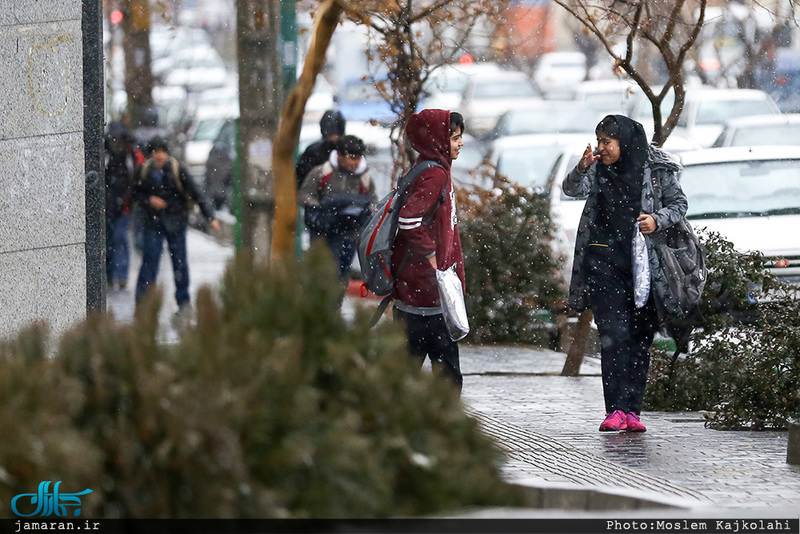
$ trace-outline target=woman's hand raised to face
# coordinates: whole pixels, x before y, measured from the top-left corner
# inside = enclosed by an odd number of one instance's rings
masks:
[[[582,156],[578,164],[578,170],[582,173],[587,172],[591,165],[601,157],[594,154],[592,149],[591,144],[587,144],[587,147]]]

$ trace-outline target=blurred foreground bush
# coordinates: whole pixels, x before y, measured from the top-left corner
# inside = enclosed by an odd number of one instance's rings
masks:
[[[118,325],[110,316],[94,316],[65,336],[54,358],[46,357],[46,331],[38,325],[3,347],[0,356],[0,423],[5,432],[0,444],[0,505],[4,516],[12,515],[8,505],[14,495],[34,492],[40,480],[62,480],[64,493],[93,488],[93,493],[83,498],[83,517],[259,517],[316,518],[414,516],[473,506],[520,504],[520,495],[500,478],[501,453],[478,429],[476,421],[466,416],[457,394],[445,383],[409,364],[404,337],[392,324],[369,330],[369,312],[359,313],[351,326],[340,317],[335,270],[325,247],[315,247],[300,264],[282,268],[254,267],[240,257],[228,270],[218,299],[205,287],[197,297],[197,324],[186,328],[175,346],[157,342],[158,296],[137,313],[135,325]]]
[[[462,194],[458,201],[461,209],[460,232],[464,251],[466,275],[466,304],[470,319],[471,339],[480,342],[503,342],[524,343],[547,347],[553,344],[553,337],[557,335],[552,314],[563,307],[566,296],[564,284],[558,273],[558,262],[563,260],[556,257],[552,245],[555,223],[550,219],[548,198],[537,192],[497,179],[495,189],[485,190],[477,187],[468,195]]]
[[[689,353],[676,356],[659,351],[653,353],[645,400],[647,409],[668,411],[700,410],[709,411],[709,426],[722,429],[742,429],[785,428],[790,420],[800,417],[800,302],[765,269],[765,259],[761,253],[738,253],[731,243],[718,234],[701,232],[699,236],[708,256],[709,275],[701,308],[701,322],[693,337]]]

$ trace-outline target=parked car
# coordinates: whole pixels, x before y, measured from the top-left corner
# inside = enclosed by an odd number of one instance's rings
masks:
[[[498,119],[504,112],[540,99],[540,96],[526,74],[520,71],[499,71],[501,72],[481,74],[471,77],[466,86],[458,110],[464,117],[467,130],[477,137],[483,137],[496,124]]]
[[[471,63],[467,64],[459,64],[445,65],[433,71],[425,84],[421,109],[443,109],[456,110],[460,105],[463,93],[470,78],[480,74],[501,72],[501,68],[496,63]]]
[[[580,52],[558,51],[542,54],[535,63],[533,73],[533,80],[540,92],[547,98],[572,98],[577,85],[586,79],[587,73],[587,63],[585,55]]]
[[[188,133],[188,139],[184,148],[184,160],[193,176],[199,179],[203,175],[208,157],[214,141],[222,128],[229,119],[237,118],[239,114],[227,109],[209,108],[203,107],[196,111],[194,121]]]
[[[774,115],[758,115],[736,118],[726,122],[722,132],[712,146],[714,147],[735,146],[770,145],[800,145],[800,114],[787,114]]]
[[[238,119],[231,118],[225,120],[213,142],[206,161],[204,178],[202,188],[207,197],[213,202],[217,211],[225,206],[231,209],[233,205],[234,186],[233,181],[233,172],[237,154],[236,142],[238,133]]]
[[[574,100],[588,104],[599,114],[628,114],[637,100],[643,93],[638,84],[630,80],[615,78],[612,79],[583,81],[575,87]]]
[[[779,114],[780,110],[775,103],[764,91],[752,89],[731,89],[697,88],[693,87],[686,90],[685,105],[673,132],[694,141],[703,147],[710,147],[721,133],[725,121],[735,118],[752,115]],[[647,133],[651,136],[654,130],[652,108],[650,102],[645,98],[640,98],[630,116],[644,125]],[[661,103],[662,117],[665,119],[671,111],[674,100],[674,92],[670,91]]]
[[[347,121],[358,121],[362,122],[375,121],[380,124],[388,125],[397,120],[397,113],[393,110],[390,102],[385,99],[376,86],[374,81],[370,79],[353,78],[346,82],[337,96],[336,101],[339,110]]]
[[[487,139],[495,139],[506,136],[514,136],[526,134],[565,133],[576,133],[585,132],[593,134],[596,125],[603,116],[586,102],[537,100],[511,109],[501,115],[491,131],[486,135]]]
[[[758,74],[761,81],[761,88],[767,92],[775,101],[783,113],[795,113],[800,112],[800,51],[789,48],[777,48],[774,63],[772,70],[765,69]]]
[[[695,228],[705,228],[718,232],[733,243],[735,248],[741,251],[760,251],[767,257],[769,269],[781,280],[795,284],[800,283],[800,222],[800,146],[753,146],[745,150],[735,147],[723,147],[680,153],[683,169],[679,175],[679,182],[688,200],[687,217]]]

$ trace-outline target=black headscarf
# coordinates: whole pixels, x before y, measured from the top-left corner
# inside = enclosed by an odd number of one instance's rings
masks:
[[[605,165],[598,161],[598,184],[599,188],[598,209],[592,233],[593,240],[627,252],[630,246],[633,227],[641,209],[641,199],[643,172],[648,153],[648,145],[643,125],[623,115],[608,115],[596,126],[596,132],[604,134],[618,141],[620,146],[620,156],[616,163]]]
[[[623,115],[608,115],[597,124],[596,133],[602,132],[614,139],[618,140],[620,147],[620,157],[617,162],[607,166],[599,162],[599,172],[606,175],[610,178],[618,177],[630,185],[637,184],[640,190],[643,169],[647,159],[648,151],[648,143],[644,128],[640,123]]]

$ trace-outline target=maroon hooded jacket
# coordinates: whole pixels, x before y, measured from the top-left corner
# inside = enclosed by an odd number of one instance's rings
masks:
[[[435,254],[438,268],[444,270],[454,265],[464,287],[464,262],[458,227],[454,192],[450,172],[451,165],[450,144],[450,112],[445,110],[429,109],[412,115],[406,127],[407,136],[412,146],[419,154],[417,161],[430,160],[437,162],[442,167],[434,166],[421,173],[409,187],[406,200],[399,213],[399,231],[393,245],[392,267],[396,280],[393,296],[400,302],[396,304],[399,309],[413,313],[436,313],[440,303],[435,272],[428,259]]]

